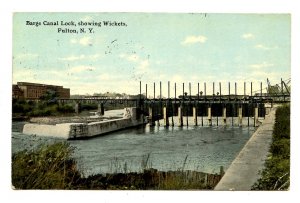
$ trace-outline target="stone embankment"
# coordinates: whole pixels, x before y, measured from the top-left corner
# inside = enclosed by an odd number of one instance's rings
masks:
[[[270,145],[272,141],[272,136],[273,128],[275,121],[275,116],[276,108],[272,108],[268,115],[266,115],[265,119],[246,144],[232,163],[225,173],[225,174],[217,185],[214,190],[224,191],[228,190],[232,190],[245,191],[251,190],[251,186],[260,178],[259,172],[264,168],[264,164],[269,152]]]

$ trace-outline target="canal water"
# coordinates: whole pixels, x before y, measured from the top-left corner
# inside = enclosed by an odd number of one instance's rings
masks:
[[[77,160],[79,169],[86,176],[101,173],[140,171],[144,168],[149,167],[164,171],[173,170],[192,170],[213,173],[219,173],[221,165],[226,170],[251,136],[255,132],[255,127],[219,126],[215,125],[211,127],[196,126],[170,127],[157,126],[151,127],[147,126],[123,130],[102,136],[84,140],[68,140],[71,146],[75,146],[75,151],[73,157]],[[21,133],[24,122],[13,122],[12,131],[12,152],[28,149],[36,148],[41,143],[53,143],[61,140],[56,138],[42,137],[30,135],[26,135]]]

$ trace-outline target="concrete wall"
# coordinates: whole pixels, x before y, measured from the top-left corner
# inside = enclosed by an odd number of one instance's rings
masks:
[[[115,131],[118,130],[133,126],[133,124],[131,120],[131,118],[120,118],[122,119],[117,119],[105,121],[89,123],[87,126],[88,126],[88,137],[102,134]]]
[[[66,139],[70,139],[90,137],[107,133],[122,129],[139,125],[143,124],[142,119],[136,119],[136,108],[126,108],[123,118],[104,121],[94,122],[88,124],[82,123],[68,123],[52,125],[40,124],[25,124],[23,130],[23,134],[34,134],[44,136],[50,136],[62,138]]]
[[[43,136],[50,136],[57,137],[61,138],[68,139],[71,131],[71,127],[72,125],[71,123],[67,123],[65,124],[48,125],[44,124],[25,124],[23,128],[23,133],[26,134],[33,134]]]

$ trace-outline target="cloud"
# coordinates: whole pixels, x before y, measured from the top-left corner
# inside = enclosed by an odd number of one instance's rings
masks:
[[[278,48],[276,46],[274,47],[269,47],[262,44],[259,44],[255,45],[255,47],[256,49],[267,50]]]
[[[140,58],[137,54],[132,54],[130,55],[122,53],[122,54],[119,55],[119,57],[128,60],[126,61],[135,62],[139,62]]]
[[[79,20],[83,21],[92,21],[94,19],[92,17],[87,15],[88,16],[85,16]]]
[[[91,39],[90,37],[84,37],[79,40],[79,44],[84,45],[82,46],[87,46],[92,44]]]
[[[59,58],[59,60],[66,61],[70,61],[81,60],[85,58],[85,55],[82,55],[78,56],[72,56],[61,58]]]
[[[83,46],[90,46],[92,45],[92,41],[91,37],[85,37],[87,36],[83,37],[79,39],[72,38],[70,41],[71,44],[79,44]]]
[[[70,61],[83,60],[85,59],[94,60],[98,59],[100,56],[100,54],[88,55],[88,56],[83,54],[79,56],[72,56],[74,55],[62,58],[59,58],[59,60],[66,61]]]
[[[251,33],[246,33],[241,36],[241,37],[245,39],[253,39],[255,36]]]
[[[99,75],[98,78],[100,80],[106,80],[107,81],[112,79],[111,75],[110,75],[106,73]]]
[[[149,65],[149,60],[142,60],[141,62],[140,60],[139,67],[138,65],[137,69],[143,71],[147,70],[150,64]]]
[[[34,59],[38,57],[40,55],[36,54],[30,53],[25,53],[23,54],[19,54],[14,57],[15,60],[21,60],[28,59],[26,60],[33,59]]]
[[[77,39],[72,38],[70,41],[71,44],[76,44],[77,43]]]
[[[125,58],[129,61],[138,62],[139,60],[139,56],[137,54],[133,54],[128,56]]]
[[[181,42],[182,45],[185,45],[199,43],[205,43],[207,40],[208,39],[204,36],[200,35],[198,36],[187,36],[184,41]]]
[[[249,65],[250,68],[259,69],[263,68],[272,67],[274,66],[274,64],[266,62],[262,62],[264,63],[257,64],[253,64]]]
[[[73,67],[70,69],[69,70],[70,73],[78,73],[86,71],[91,71],[95,70],[95,67],[91,66],[87,66],[81,65],[82,66],[77,66]]]

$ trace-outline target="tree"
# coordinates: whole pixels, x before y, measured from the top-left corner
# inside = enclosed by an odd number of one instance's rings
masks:
[[[57,101],[59,97],[58,93],[56,91],[49,89],[39,98],[48,105],[55,104],[59,103]]]

